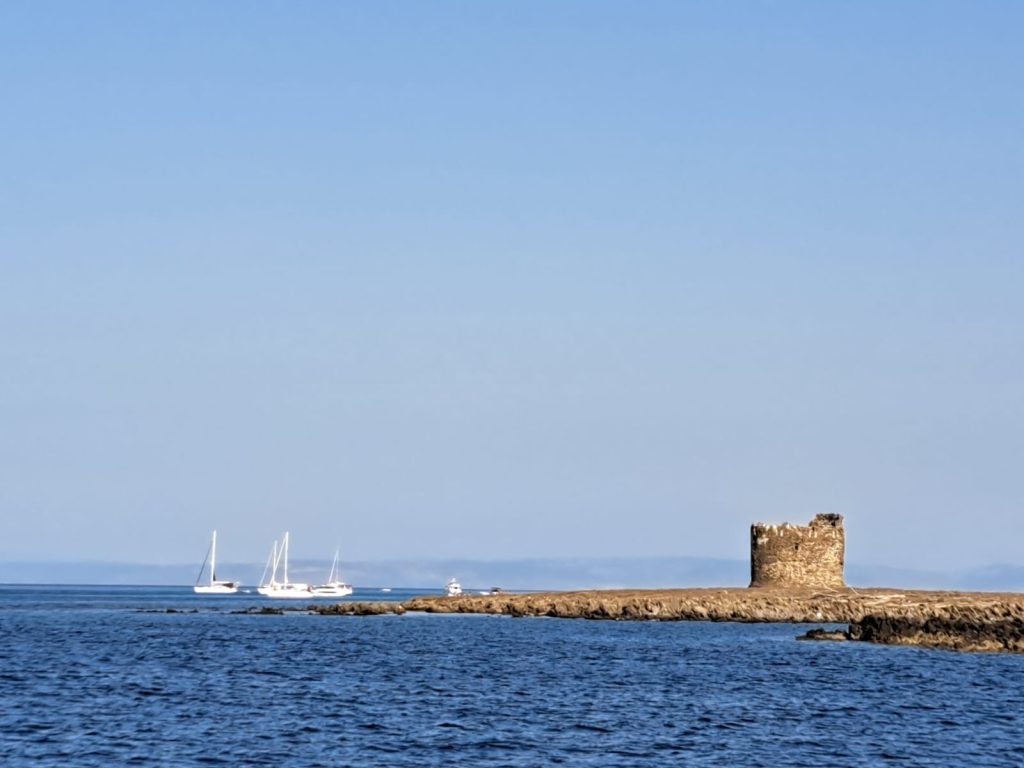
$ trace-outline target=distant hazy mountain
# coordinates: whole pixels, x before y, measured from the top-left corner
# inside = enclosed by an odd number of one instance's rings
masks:
[[[893,568],[882,566],[847,566],[847,582],[853,585],[872,586],[885,586],[941,590],[1024,591],[1024,566],[996,564],[969,569],[942,571],[929,571]]]
[[[440,587],[448,578],[457,577],[466,589],[486,589],[494,586],[525,590],[629,587],[746,586],[749,581],[749,564],[745,560],[681,557],[677,558],[627,558],[533,559],[498,561],[452,560],[356,562],[342,563],[342,577],[357,586]],[[0,583],[36,583],[146,585],[193,584],[198,569],[192,565],[152,565],[125,563],[0,562]],[[883,586],[908,588],[1024,591],[1024,565],[993,565],[957,571],[927,571],[858,564],[846,566],[847,582],[855,586]],[[264,565],[249,563],[223,563],[218,566],[219,577],[239,579],[246,585],[258,584]],[[290,566],[290,576],[295,580],[318,583],[326,579],[330,562],[294,561]]]

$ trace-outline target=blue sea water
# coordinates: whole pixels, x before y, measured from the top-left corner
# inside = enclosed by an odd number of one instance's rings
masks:
[[[423,615],[364,617],[238,614],[233,611],[270,604],[256,595],[201,598],[182,588],[0,587],[0,766],[222,765],[327,766],[680,766],[876,766],[1024,766],[1024,656],[972,654],[866,645],[796,642],[800,625],[573,621],[479,616]],[[356,590],[356,599],[409,595]]]

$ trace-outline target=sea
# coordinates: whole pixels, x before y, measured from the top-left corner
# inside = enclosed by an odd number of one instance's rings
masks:
[[[797,642],[810,625],[683,622],[620,622],[458,615],[323,616],[300,610],[264,615],[247,611],[284,603],[251,594],[201,597],[177,587],[0,586],[0,765],[5,766],[826,766],[1024,766],[1024,656],[966,653],[852,643]],[[404,599],[423,590],[358,589],[350,599]]]

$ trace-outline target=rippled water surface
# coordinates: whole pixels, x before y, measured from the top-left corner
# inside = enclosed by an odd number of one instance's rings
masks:
[[[262,602],[254,595],[199,599],[182,589],[0,587],[0,765],[110,765],[537,766],[551,764],[598,766],[757,765],[1024,765],[1024,657],[795,641],[801,626],[692,623],[620,623],[472,616],[330,617],[297,613],[264,616],[231,613]]]

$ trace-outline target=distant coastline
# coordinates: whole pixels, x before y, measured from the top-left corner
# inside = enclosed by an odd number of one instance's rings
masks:
[[[749,580],[749,562],[740,559],[679,557],[671,558],[544,558],[488,561],[467,559],[438,559],[342,562],[344,576],[355,585],[383,585],[438,588],[453,574],[469,589],[485,589],[495,585],[519,590],[627,589],[689,587],[745,587]],[[195,579],[199,563],[158,565],[134,563],[0,561],[0,583],[144,585],[158,586],[191,585]],[[1024,591],[1024,565],[999,564],[945,571],[931,571],[848,563],[846,569],[848,582],[866,587],[882,587],[896,583],[911,589],[981,591]],[[251,586],[258,582],[264,563],[227,563],[222,564],[223,571]],[[322,578],[330,562],[297,560],[292,569],[299,577]]]

